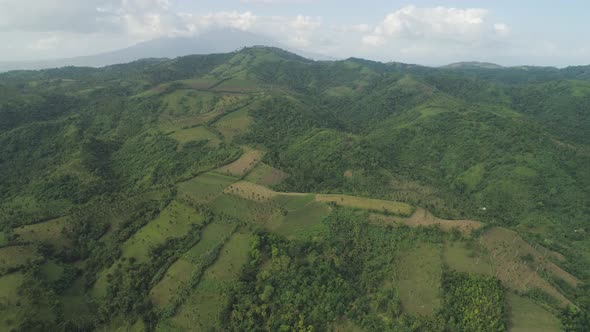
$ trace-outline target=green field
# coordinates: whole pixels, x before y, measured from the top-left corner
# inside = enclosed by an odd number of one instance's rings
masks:
[[[218,195],[222,193],[225,188],[238,179],[232,177],[223,175],[217,173],[209,172],[198,176],[188,181],[178,184],[179,193],[186,196],[191,200],[197,203],[205,203],[214,200]]]
[[[486,255],[477,252],[473,249],[467,248],[465,242],[446,242],[443,248],[443,255],[444,263],[451,269],[459,272],[483,274],[488,275],[493,275],[493,271],[491,263]]]
[[[14,232],[18,237],[18,241],[27,243],[30,242],[43,242],[48,243],[58,248],[69,246],[69,241],[64,234],[64,230],[66,230],[69,224],[69,221],[67,217],[63,217],[44,222],[25,226],[15,229]]]
[[[413,246],[401,251],[397,260],[397,272],[396,270],[397,287],[404,312],[415,315],[433,315],[439,306],[441,301],[440,296],[442,269],[442,263],[439,245],[427,243],[418,243]]]
[[[124,259],[133,258],[140,263],[149,261],[149,256],[150,248],[165,243],[166,239],[179,238],[187,234],[193,227],[201,225],[203,221],[202,217],[192,208],[184,204],[177,201],[173,201],[153,220],[139,230],[128,239],[122,246],[122,254],[118,261],[119,263]],[[94,294],[100,297],[105,294],[107,286],[107,275],[110,273],[117,263],[116,261],[111,267],[101,272],[98,277],[94,287]]]
[[[201,141],[203,140],[208,141],[208,146],[214,147],[218,146],[221,142],[217,135],[208,129],[203,126],[199,126],[186,129],[181,129],[173,132],[169,135],[182,144],[193,141]]]
[[[393,214],[407,216],[411,215],[415,211],[413,207],[405,203],[385,200],[367,198],[356,196],[332,194],[319,194],[315,197],[318,201],[327,202],[332,202],[338,205],[348,207],[368,210],[378,212],[383,212],[387,214]]]
[[[246,133],[253,120],[249,115],[247,107],[243,109],[230,113],[215,122],[214,127],[221,132],[226,141],[232,141],[234,137],[241,135]]]
[[[274,215],[268,224],[268,228],[273,231],[288,238],[299,238],[316,235],[322,232],[324,229],[323,219],[329,215],[330,209],[326,204],[315,201],[308,201],[296,196],[290,196],[291,202],[285,202],[283,208],[286,212],[280,212]]]
[[[195,270],[199,268],[204,255],[223,242],[224,239],[230,235],[235,226],[234,224],[218,221],[214,221],[206,226],[202,231],[198,243],[191,248],[169,267],[161,281],[152,288],[150,295],[153,303],[160,307],[167,305],[176,296],[178,291],[189,281]]]
[[[170,319],[164,321],[159,325],[157,330],[162,331],[189,330],[205,331],[214,330],[220,330],[220,325],[219,316],[226,300],[226,295],[223,288],[229,283],[237,279],[242,267],[246,262],[248,257],[248,252],[252,236],[244,233],[235,233],[223,247],[216,262],[206,270],[201,281],[191,294],[175,316]]]
[[[261,185],[266,186],[272,186],[278,184],[287,177],[287,174],[279,170],[264,163],[259,163],[255,168],[251,170],[245,178],[245,180]]]
[[[507,303],[509,315],[508,323],[508,332],[554,332],[561,331],[561,325],[558,318],[544,308],[530,299],[511,293],[507,293]]]
[[[12,273],[1,277],[0,278],[0,330],[5,331],[11,331],[11,329],[16,328],[16,325],[20,319],[21,311],[20,305],[16,305],[22,300],[18,293],[18,290],[23,281],[23,275],[19,273]]]
[[[202,217],[192,208],[184,204],[174,200],[170,205],[163,210],[157,218],[151,221],[143,227],[128,240],[123,244],[123,257],[133,257],[139,262],[144,262],[149,259],[149,248],[159,244],[164,243],[167,239],[181,237],[190,231],[192,227],[201,225],[203,221]]]
[[[25,245],[21,245],[17,246],[12,246],[8,247],[0,248],[0,275],[7,271],[19,268],[31,262],[37,261],[43,258],[38,254],[36,252],[33,246]]]
[[[258,202],[229,194],[222,194],[213,201],[210,206],[214,212],[227,215],[245,221],[263,223],[267,221],[276,210],[277,208],[268,203]]]

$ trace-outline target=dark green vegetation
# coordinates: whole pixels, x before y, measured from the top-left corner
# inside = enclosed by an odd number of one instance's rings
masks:
[[[233,53],[136,62],[97,69],[72,67],[40,71],[19,71],[0,74],[0,330],[33,331],[127,330],[131,331],[228,330],[313,331],[334,330],[389,331],[526,331],[540,328],[584,331],[590,324],[590,230],[587,225],[590,208],[590,66],[563,69],[462,66],[438,69],[394,63],[385,64],[356,59],[332,62],[314,62],[277,49],[251,48]],[[456,230],[425,211],[440,218],[455,219]]]

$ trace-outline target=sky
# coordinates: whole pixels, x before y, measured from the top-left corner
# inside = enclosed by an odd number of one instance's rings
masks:
[[[416,0],[412,1],[380,0],[102,0],[0,0],[0,61],[42,60],[95,54],[127,47],[143,41],[162,37],[193,36],[218,28],[231,28],[265,35],[291,48],[338,58],[359,57],[382,61],[394,61],[427,65],[440,65],[461,61],[484,61],[507,65],[522,65],[565,66],[590,64],[590,22],[587,18],[590,11],[590,0],[549,1],[545,0],[458,0],[452,1]]]

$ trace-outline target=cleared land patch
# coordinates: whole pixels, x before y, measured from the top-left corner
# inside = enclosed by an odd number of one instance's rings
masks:
[[[191,248],[186,252],[174,263],[169,268],[160,282],[154,286],[150,294],[153,303],[161,307],[170,303],[189,281],[192,276],[201,267],[203,257],[230,236],[236,225],[226,222],[214,221],[206,226],[202,231],[198,243]]]
[[[17,246],[12,246],[0,248],[0,274],[5,273],[12,270],[20,268],[27,264],[31,262],[37,261],[42,259],[42,257],[36,253],[33,246],[25,245],[19,245]]]
[[[18,235],[18,242],[44,242],[52,245],[57,248],[61,248],[69,246],[70,242],[63,232],[69,228],[69,222],[67,217],[63,217],[44,222],[25,226],[14,229],[14,234]]]
[[[554,287],[546,280],[539,275],[542,273],[548,273],[563,280],[573,286],[577,286],[578,280],[549,260],[550,253],[543,254],[530,245],[519,236],[516,232],[500,227],[495,227],[486,231],[480,238],[480,243],[486,248],[489,253],[495,275],[500,280],[507,286],[518,291],[525,291],[537,288],[546,292],[564,305],[571,303]],[[522,257],[528,257],[527,261]]]
[[[254,168],[261,159],[263,154],[262,151],[256,150],[249,150],[242,154],[242,156],[237,160],[229,164],[218,169],[217,172],[223,174],[237,177],[241,177],[247,174],[250,170]]]
[[[238,278],[243,265],[247,262],[248,256],[248,251],[252,237],[250,234],[242,233],[236,233],[229,240],[222,249],[216,262],[206,270],[201,281],[191,294],[175,316],[168,320],[165,320],[159,329],[164,331],[173,329],[207,331],[210,330],[218,330],[221,328],[219,318],[220,314],[227,299],[224,290],[225,286]]]
[[[396,272],[397,286],[403,310],[409,314],[418,315],[433,315],[435,311],[440,305],[440,295],[442,270],[441,249],[439,245],[427,243],[420,243],[414,246],[401,251],[397,259],[397,268]]]
[[[451,269],[459,272],[470,273],[474,273],[488,275],[493,275],[493,271],[491,263],[488,257],[482,253],[478,252],[474,249],[466,247],[466,243],[462,242],[445,242],[443,249],[443,255],[444,263]]]
[[[221,141],[216,134],[211,131],[203,126],[199,126],[191,128],[178,130],[169,135],[178,141],[178,142],[182,144],[193,141],[201,141],[203,140],[208,141],[208,146],[217,147],[221,142]]]
[[[188,181],[177,184],[180,193],[190,200],[199,203],[207,203],[213,201],[218,195],[222,194],[225,188],[236,181],[238,180],[235,178],[212,172],[208,172],[200,175]]]
[[[557,332],[562,330],[560,322],[558,318],[541,306],[530,299],[510,293],[507,293],[507,307],[509,314],[508,331],[513,332]]]
[[[215,128],[220,131],[224,138],[229,141],[232,141],[234,137],[241,135],[247,132],[250,126],[253,121],[251,117],[249,116],[247,107],[228,114],[224,116],[218,120],[214,123]]]
[[[416,208],[413,214],[408,218],[395,217],[391,216],[386,216],[378,214],[372,214],[371,218],[374,222],[385,223],[402,223],[412,227],[425,226],[423,227],[433,226],[437,226],[446,231],[457,229],[466,235],[470,235],[475,230],[481,228],[484,224],[478,221],[468,220],[447,220],[436,217],[427,211],[421,208]]]
[[[18,290],[24,279],[23,275],[19,273],[13,273],[0,277],[0,330],[5,331],[10,331],[17,328],[17,322],[20,321],[22,314],[20,305],[16,305],[22,300],[18,293]]]
[[[192,227],[202,224],[203,219],[194,209],[177,201],[173,201],[156,218],[143,227],[128,240],[123,244],[123,257],[133,257],[140,262],[145,262],[148,258],[149,248],[158,244],[164,243],[167,239],[172,238],[180,237],[189,232]]]
[[[387,214],[392,214],[408,216],[414,211],[413,207],[405,203],[385,200],[367,198],[355,196],[332,194],[317,194],[315,199],[321,202],[330,202],[347,207],[363,209],[378,212],[383,212]]]
[[[269,223],[269,228],[277,233],[285,236],[290,239],[296,238],[300,238],[308,236],[312,236],[321,232],[324,228],[323,219],[329,215],[331,210],[327,205],[316,201],[312,201],[298,209],[284,210],[277,215],[273,216],[273,218]]]
[[[192,208],[177,201],[173,201],[154,219],[140,229],[127,240],[122,246],[122,254],[118,261],[114,263],[111,267],[102,271],[98,277],[94,287],[94,294],[100,297],[105,294],[107,286],[107,276],[118,263],[124,259],[132,258],[141,263],[149,260],[149,256],[150,248],[162,244],[168,239],[181,237],[190,231],[192,227],[202,224],[203,220],[201,216]]]
[[[278,169],[272,167],[264,163],[260,163],[246,176],[246,180],[260,185],[267,186],[272,186],[278,184],[288,176],[288,174]]]

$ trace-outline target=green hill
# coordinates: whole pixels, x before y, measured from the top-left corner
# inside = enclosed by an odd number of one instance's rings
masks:
[[[129,330],[163,331],[200,330],[254,331],[356,330],[369,331],[493,331],[536,329],[528,318],[538,316],[554,330],[585,331],[590,308],[590,139],[590,77],[588,67],[552,68],[529,67],[507,68],[472,62],[439,68],[355,59],[315,62],[275,48],[253,47],[231,53],[145,60],[100,68],[65,68],[37,71],[14,71],[0,75],[0,330],[30,331]]]

